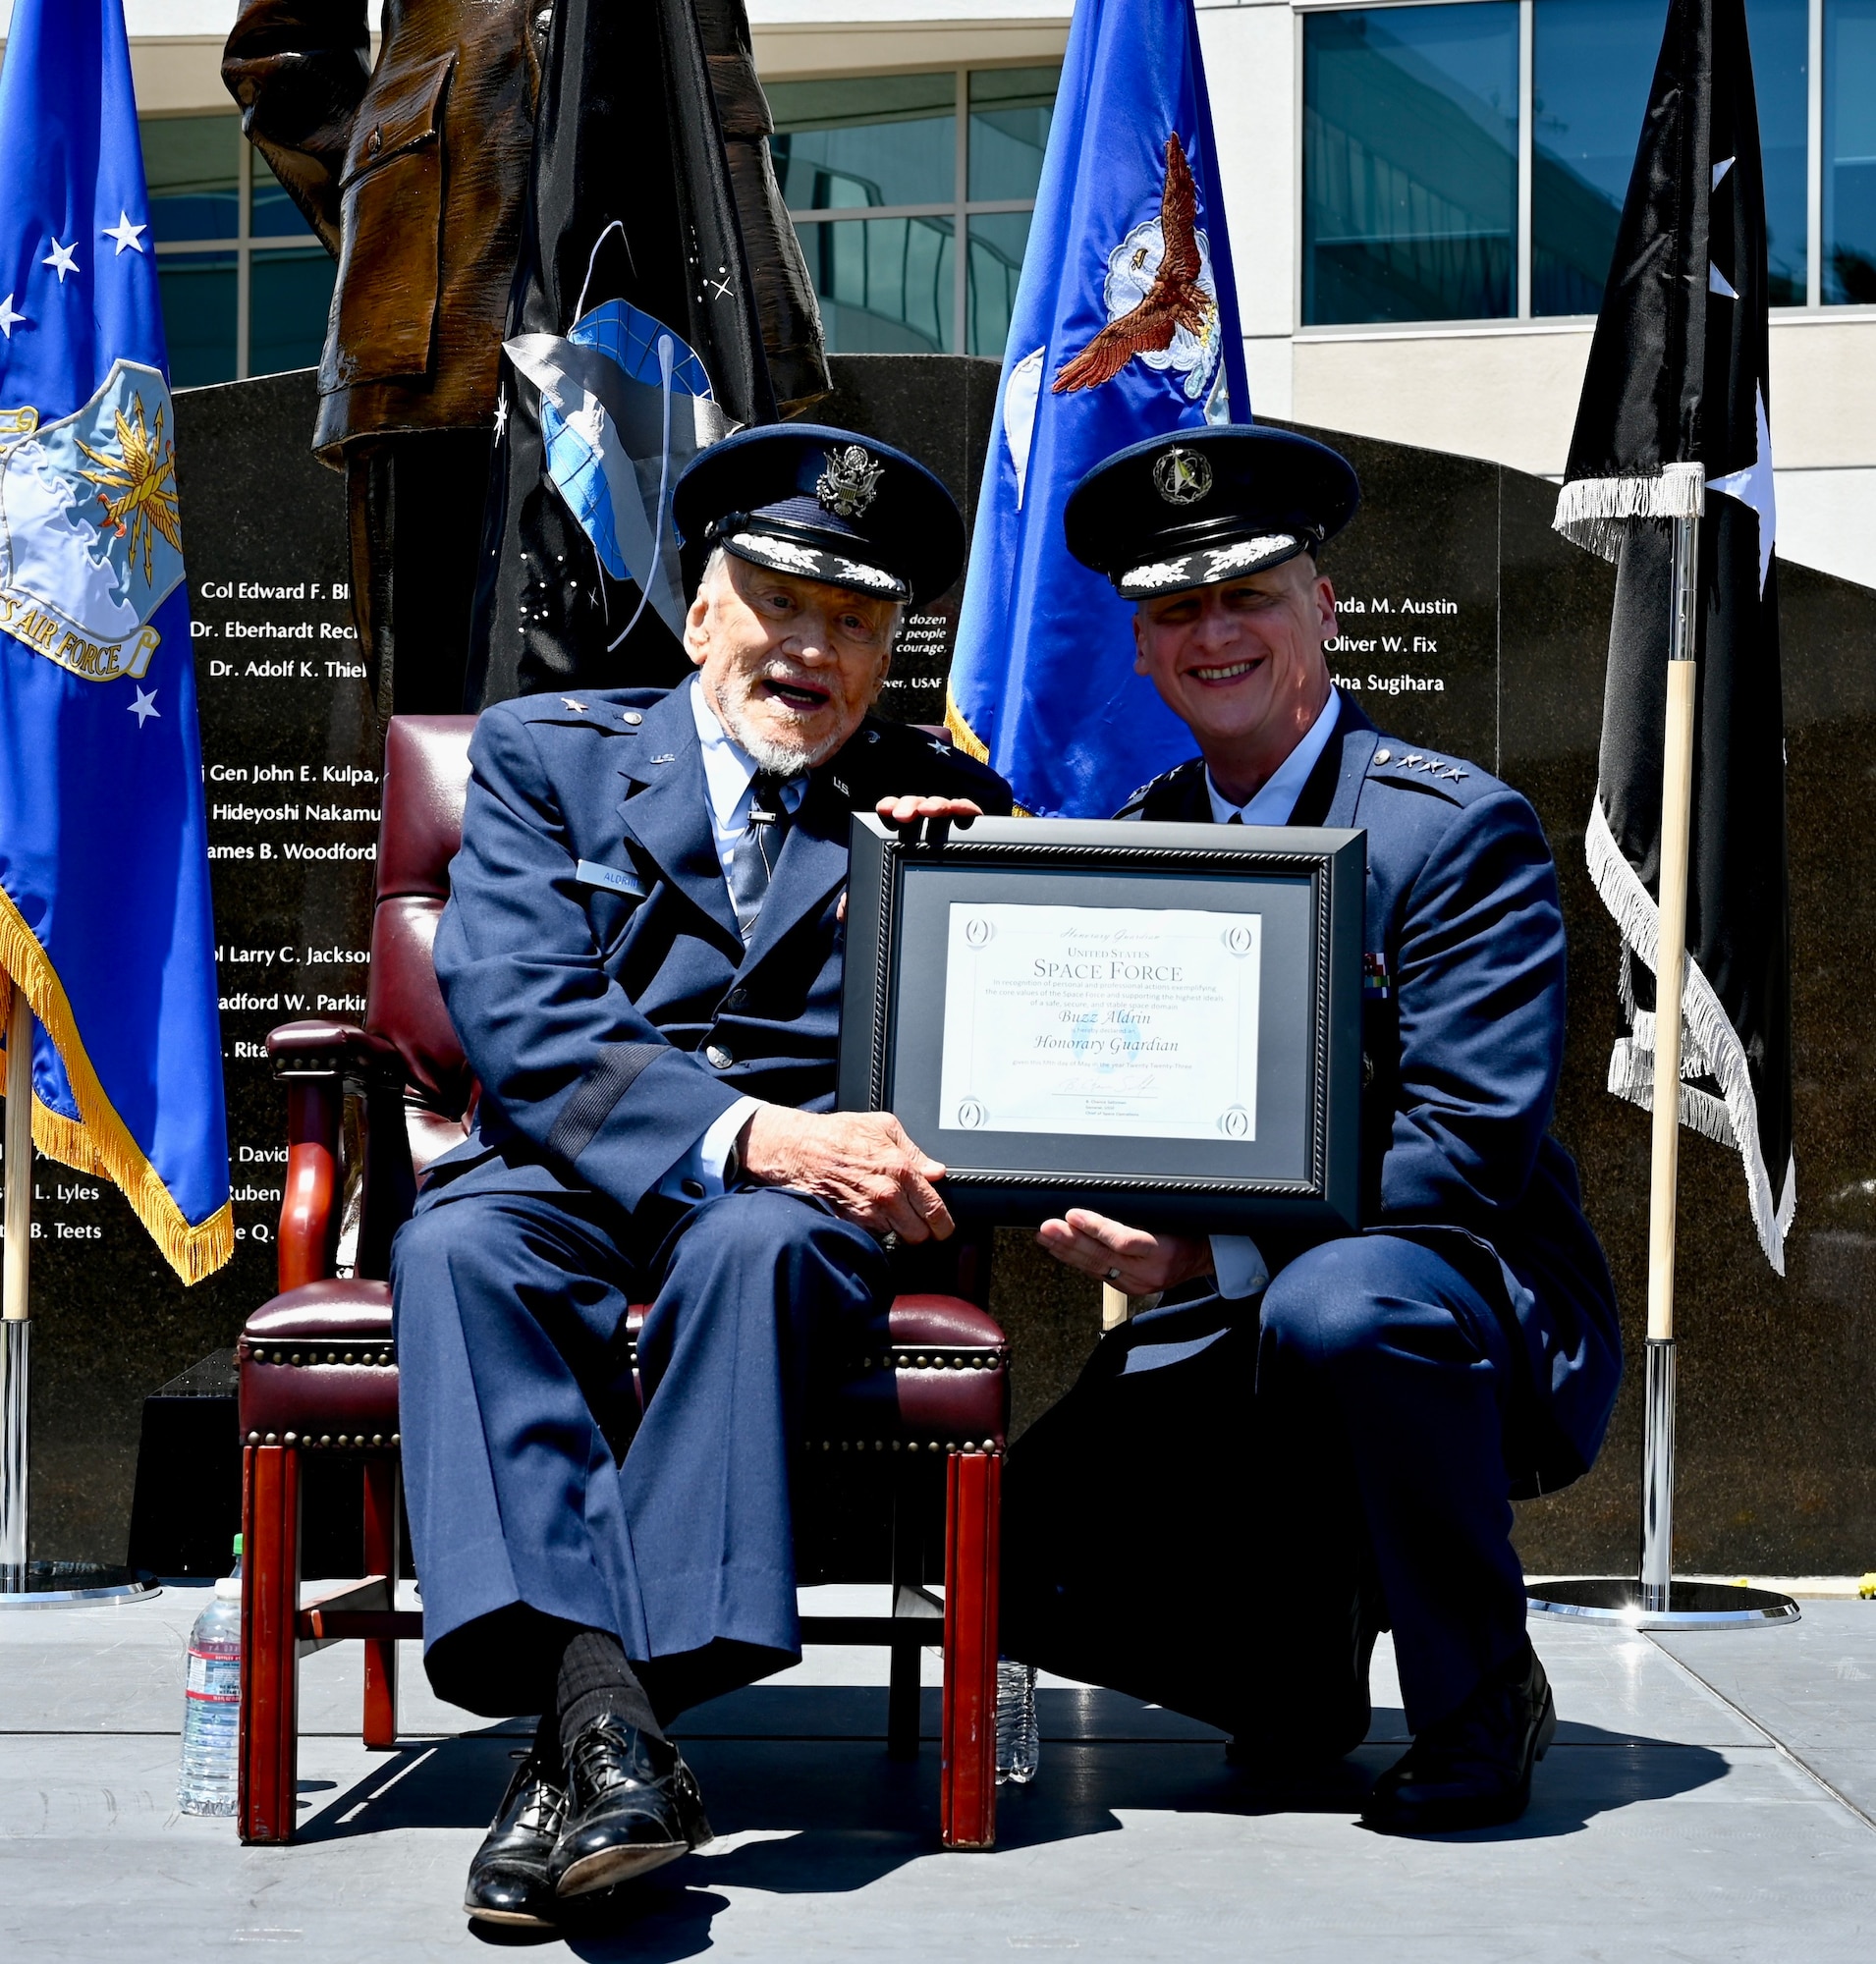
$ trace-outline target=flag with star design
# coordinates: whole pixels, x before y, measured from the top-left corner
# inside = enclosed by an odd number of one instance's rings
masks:
[[[32,1136],[45,1155],[117,1184],[183,1280],[193,1282],[226,1262],[234,1248],[199,736],[165,346],[122,0],[15,0],[0,82],[0,1030],[18,989],[34,1011]]]
[[[1754,1225],[1768,1259],[1783,1274],[1785,1235],[1794,1210],[1787,832],[1768,355],[1767,243],[1759,136],[1743,0],[1673,0],[1591,350],[1555,526],[1618,566],[1596,799],[1585,840],[1591,874],[1624,938],[1619,986],[1627,1029],[1612,1054],[1609,1090],[1651,1108],[1662,785],[1672,581],[1672,518],[1699,516],[1697,696],[1683,1002],[1682,1123],[1741,1154]]]
[[[497,438],[470,644],[466,707],[547,689],[674,683],[690,671],[681,629],[689,588],[700,568],[683,555],[669,516],[677,478],[695,452],[736,427],[776,421],[777,409],[743,222],[761,216],[754,205],[740,213],[696,0],[564,0],[540,13],[545,41],[520,271],[512,291],[497,409]],[[736,35],[727,7],[711,7],[714,30]],[[775,271],[781,240],[770,231],[763,264]]]

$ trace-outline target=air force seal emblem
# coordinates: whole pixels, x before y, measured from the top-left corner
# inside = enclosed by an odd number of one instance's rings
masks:
[[[1166,166],[1159,216],[1131,228],[1110,254],[1102,296],[1109,321],[1077,355],[1064,364],[1052,382],[1052,393],[1069,393],[1097,387],[1113,379],[1135,357],[1153,370],[1171,371],[1188,402],[1205,402],[1207,420],[1229,420],[1229,410],[1212,385],[1220,372],[1221,344],[1217,291],[1207,235],[1197,227],[1197,191],[1184,148],[1176,133],[1165,141]]]
[[[158,369],[119,359],[90,400],[74,414],[42,427],[32,407],[0,411],[0,629],[79,678],[98,682],[143,677],[160,636],[147,624],[184,576],[173,441],[173,408],[167,384]]]

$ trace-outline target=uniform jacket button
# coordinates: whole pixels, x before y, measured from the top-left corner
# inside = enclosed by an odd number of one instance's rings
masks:
[[[716,1069],[728,1069],[735,1061],[731,1052],[721,1046],[712,1044],[705,1049],[706,1061]]]
[[[702,1181],[693,1177],[686,1177],[680,1183],[682,1193],[688,1198],[694,1201],[700,1201],[705,1196],[705,1188]]]
[[[746,988],[740,986],[732,991],[727,1000],[727,1006],[732,1009],[740,1009],[747,1004],[747,992]]]

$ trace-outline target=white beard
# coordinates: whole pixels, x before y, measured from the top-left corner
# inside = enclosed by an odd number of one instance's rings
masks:
[[[757,732],[745,714],[745,699],[723,690],[716,703],[718,716],[732,739],[749,755],[759,770],[785,780],[815,768],[838,750],[845,738],[838,735],[817,744],[789,744]]]

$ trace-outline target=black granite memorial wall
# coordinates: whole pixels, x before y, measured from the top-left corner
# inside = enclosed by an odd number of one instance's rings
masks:
[[[247,1311],[270,1292],[285,1117],[259,1048],[268,1027],[297,1013],[360,1009],[380,735],[349,627],[343,486],[306,454],[314,399],[308,373],[184,393],[178,400],[178,444],[201,689],[239,1248],[227,1270],[191,1291],[177,1285],[114,1192],[42,1164],[35,1259],[34,1552],[120,1559],[129,1517],[141,1399],[234,1337]],[[1783,1282],[1757,1252],[1736,1158],[1689,1134],[1683,1149],[1679,1563],[1694,1571],[1860,1571],[1876,1563],[1876,1441],[1867,1417],[1876,1363],[1876,1057],[1866,981],[1876,951],[1876,833],[1862,811],[1876,778],[1876,593],[1792,565],[1782,568],[1796,979],[1798,1209]],[[1386,731],[1493,768],[1532,796],[1557,850],[1572,940],[1572,1026],[1555,1128],[1580,1160],[1590,1214],[1610,1249],[1631,1341],[1638,1341],[1645,1270],[1648,1118],[1601,1088],[1614,1036],[1617,937],[1583,871],[1582,837],[1593,790],[1613,572],[1550,532],[1553,486],[1478,461],[1315,431],[1340,444],[1362,473],[1364,512],[1325,562],[1343,602],[1336,675]],[[997,365],[948,356],[837,357],[837,395],[821,413],[920,454],[971,504],[989,431]],[[1000,1237],[994,1305],[1015,1340],[1018,1426],[1033,1417],[1079,1369],[1099,1321],[1094,1291],[1012,1233]],[[1522,1509],[1518,1539],[1532,1572],[1627,1565],[1634,1543],[1639,1384],[1628,1384],[1600,1466],[1572,1491]],[[956,616],[956,592],[909,621],[885,707],[909,721],[938,721]]]

